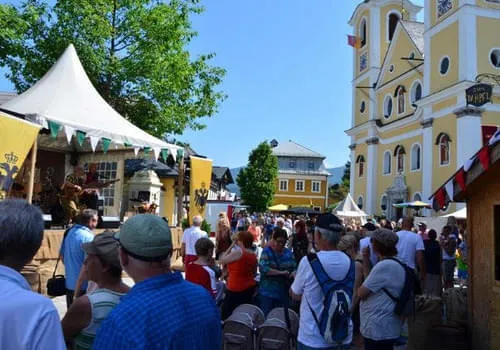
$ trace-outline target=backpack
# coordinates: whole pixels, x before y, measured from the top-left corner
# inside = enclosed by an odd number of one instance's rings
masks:
[[[408,316],[413,315],[415,310],[415,306],[414,299],[415,295],[422,294],[422,290],[420,284],[420,282],[414,270],[409,267],[405,264],[395,258],[386,258],[396,262],[404,268],[405,272],[405,278],[404,285],[398,298],[394,296],[385,288],[381,288],[395,303],[394,309],[394,313],[402,318]]]
[[[350,311],[355,275],[355,263],[349,256],[350,264],[349,269],[344,279],[339,281],[333,280],[328,276],[316,254],[309,254],[307,257],[316,278],[324,294],[323,307],[319,318],[308,303],[309,308],[324,340],[329,344],[340,344],[349,336]]]

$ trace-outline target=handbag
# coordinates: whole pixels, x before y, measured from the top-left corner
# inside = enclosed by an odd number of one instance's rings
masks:
[[[65,275],[56,275],[57,268],[60,260],[60,255],[59,255],[51,278],[48,279],[46,284],[47,290],[47,295],[52,297],[56,297],[61,296],[66,294]],[[70,228],[65,231],[62,243],[61,244],[61,248],[63,247],[64,241],[67,235],[71,228]]]

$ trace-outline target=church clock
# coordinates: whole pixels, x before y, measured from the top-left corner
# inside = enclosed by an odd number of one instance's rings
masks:
[[[452,5],[452,0],[437,0],[437,16],[440,17],[444,15],[450,10],[452,9],[453,3]]]

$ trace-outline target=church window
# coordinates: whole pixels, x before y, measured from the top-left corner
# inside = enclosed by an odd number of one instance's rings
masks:
[[[438,0],[437,3],[437,14],[438,18],[444,15],[450,10],[452,9],[453,5],[452,0]]]
[[[448,135],[444,133],[441,133],[438,137],[438,142],[437,142],[439,149],[440,161],[440,165],[444,166],[445,165],[449,165],[450,161],[450,139]]]
[[[394,70],[394,65],[391,64],[389,67],[389,71],[391,74]]]
[[[362,101],[360,105],[360,112],[363,113],[364,113],[366,108],[365,101]]]
[[[356,162],[358,166],[358,177],[363,177],[364,173],[364,168],[365,160],[363,155],[359,155],[357,158]]]
[[[363,197],[361,196],[359,196],[357,201],[357,205],[359,209],[362,209],[363,207]]]
[[[392,97],[387,95],[384,101],[384,118],[386,119],[390,118],[390,117],[392,113]]]
[[[364,47],[366,44],[366,19],[363,18],[361,22],[359,34],[360,39],[361,43],[361,47]]]
[[[388,40],[391,41],[394,35],[395,30],[400,19],[400,16],[396,13],[392,13],[389,15],[388,22]]]
[[[398,145],[395,150],[394,155],[396,158],[396,169],[397,173],[401,173],[404,172],[404,162],[405,150],[403,146],[399,145]]]
[[[386,175],[391,173],[391,163],[392,161],[391,152],[387,151],[384,153],[383,164],[383,174]]]
[[[414,171],[420,170],[421,164],[421,148],[419,144],[415,144],[412,146],[411,155],[411,170]]]
[[[396,95],[398,103],[398,114],[401,114],[405,112],[405,93],[406,91],[404,87],[400,85],[396,90]]]
[[[500,69],[500,48],[496,48],[492,50],[490,54],[490,61],[493,66],[498,69]]]
[[[446,56],[441,59],[440,66],[440,74],[442,75],[446,75],[449,69],[450,62],[449,57]]]
[[[388,199],[387,195],[384,194],[381,199],[381,207],[382,211],[388,210],[387,209],[388,203]]]
[[[416,81],[412,86],[411,93],[410,92],[411,97],[411,101],[412,105],[414,104],[422,98],[422,86],[420,82]],[[412,107],[417,107],[415,106],[414,106]]]

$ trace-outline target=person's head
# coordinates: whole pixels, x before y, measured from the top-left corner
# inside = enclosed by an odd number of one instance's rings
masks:
[[[195,226],[200,227],[202,223],[203,219],[201,216],[197,215],[195,216],[194,216],[192,221],[193,221],[192,225]]]
[[[319,249],[327,251],[330,250],[336,250],[341,236],[344,234],[344,228],[339,218],[332,214],[326,213],[328,214],[321,214],[317,219],[315,229],[315,240]]]
[[[79,177],[83,177],[85,174],[85,172],[82,166],[75,166],[73,172],[75,176]]]
[[[82,246],[83,250],[87,253],[87,256],[84,263],[88,278],[98,284],[107,281],[119,280],[121,278],[122,270],[119,257],[119,243],[114,237],[114,233],[110,231],[106,231],[95,236],[92,242],[84,243]]]
[[[79,216],[79,217],[78,221],[81,225],[86,226],[90,229],[93,230],[97,227],[98,221],[98,214],[96,210],[92,209],[84,209]]]
[[[276,226],[282,228],[284,227],[285,221],[282,217],[279,217],[276,221]]]
[[[427,228],[427,226],[425,222],[420,222],[419,221],[418,226],[419,231],[425,232]]]
[[[372,235],[370,234],[378,228],[372,223],[372,222],[368,222],[362,226],[362,232],[366,235]]]
[[[450,234],[452,233],[452,226],[448,225],[446,225],[442,228],[442,233],[440,234],[446,237]]]
[[[213,256],[213,252],[215,247],[214,243],[208,238],[207,237],[203,237],[199,239],[198,239],[195,244],[195,250],[196,254],[198,257],[202,257],[209,258]]]
[[[380,257],[391,257],[397,255],[397,251],[396,246],[399,238],[398,238],[397,234],[389,230],[381,228],[373,232],[371,239],[372,246],[375,253]]]
[[[44,223],[41,211],[36,207],[23,200],[5,200],[0,202],[0,265],[4,265],[19,271],[27,263],[31,260],[40,247],[43,237]]]
[[[404,230],[411,231],[414,225],[414,218],[411,216],[406,216],[402,221],[401,228]]]
[[[277,227],[276,227],[273,232],[272,238],[275,242],[277,244],[273,245],[273,250],[278,251],[276,252],[281,253],[285,247],[288,237],[287,233],[284,229]]]
[[[250,232],[246,231],[240,231],[242,232],[238,232],[237,239],[238,245],[242,248],[248,249],[252,248],[253,240],[253,236]]]
[[[429,240],[433,241],[436,240],[437,236],[437,232],[434,229],[430,229],[428,232],[428,236]]]
[[[342,236],[340,240],[338,245],[338,249],[345,252],[347,254],[353,258],[359,253],[359,241],[355,235],[351,234],[347,234],[343,236]]]
[[[97,170],[97,165],[99,164],[95,163],[90,163],[89,166],[89,173],[95,173]]]
[[[295,224],[295,230],[297,235],[300,236],[304,235],[305,236],[307,232],[306,225],[305,221],[301,219],[302,220],[298,220]]]
[[[120,231],[114,235],[119,242],[120,246],[120,261],[123,268],[134,280],[137,283],[147,278],[162,274],[169,271],[170,267],[170,257],[172,253],[172,237],[170,229],[167,223],[158,216],[150,214],[139,214],[130,218],[120,227]]]
[[[447,218],[447,225],[452,226],[456,226],[457,224],[457,220],[455,216],[451,216]]]

